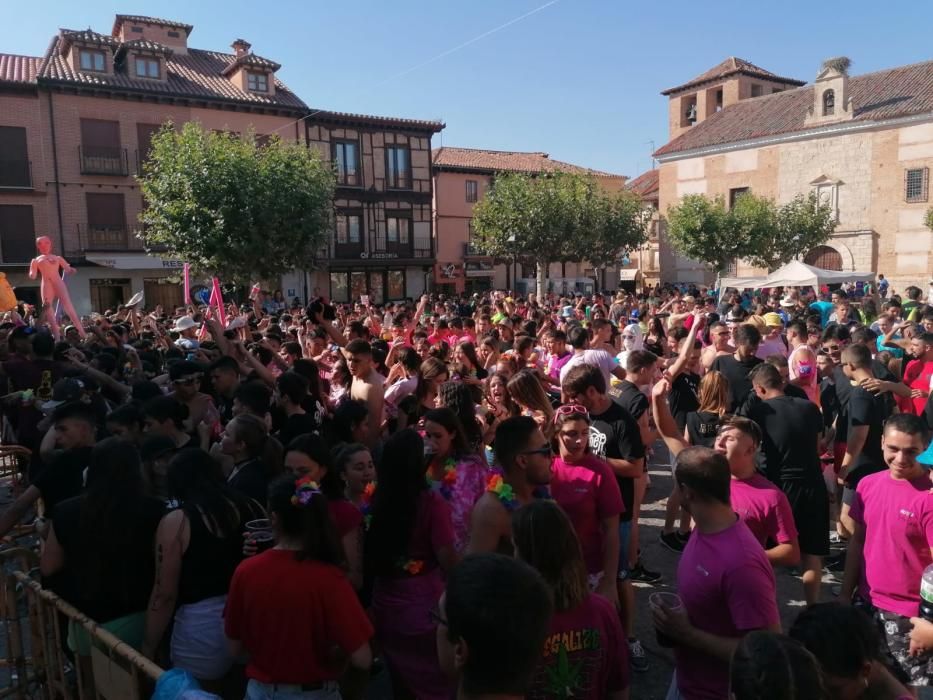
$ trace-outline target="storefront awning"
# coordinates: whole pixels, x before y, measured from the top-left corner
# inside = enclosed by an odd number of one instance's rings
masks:
[[[172,259],[166,259],[141,253],[102,253],[100,254],[89,254],[85,256],[87,261],[100,266],[123,270],[163,270],[167,271],[183,270],[183,261]]]
[[[638,268],[633,268],[629,269],[619,269],[619,281],[635,281],[639,275],[640,271]]]

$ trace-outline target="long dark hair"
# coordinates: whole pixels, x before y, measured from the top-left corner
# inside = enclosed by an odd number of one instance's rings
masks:
[[[172,459],[167,469],[166,482],[169,495],[179,501],[184,509],[199,511],[207,521],[212,532],[219,537],[226,537],[239,532],[245,519],[253,515],[261,517],[261,504],[256,504],[232,489],[226,484],[219,466],[209,454],[198,448],[188,448],[179,451]]]
[[[397,571],[397,561],[406,557],[417,513],[419,497],[428,487],[425,477],[423,456],[424,444],[419,434],[411,429],[405,429],[390,436],[384,445],[381,458],[377,467],[377,478],[378,486],[373,497],[370,526],[365,539],[364,551],[366,572],[370,575],[388,575]]]
[[[262,462],[266,478],[270,480],[280,475],[283,467],[283,457],[281,446],[270,438],[267,427],[264,421],[254,415],[244,413],[233,418],[226,426],[226,430],[231,432],[233,439],[244,444],[249,459],[258,459]]]
[[[314,494],[306,503],[292,503],[296,493],[296,479],[289,474],[276,479],[270,486],[268,493],[268,510],[277,516],[279,528],[283,534],[300,539],[303,546],[296,553],[296,559],[316,561],[337,566],[345,566],[345,557],[330,516],[326,498],[323,493]]]
[[[304,434],[298,436],[291,441],[286,448],[286,452],[300,452],[318,464],[325,470],[325,474],[319,483],[321,491],[328,500],[336,500],[345,499],[344,489],[338,470],[334,467],[332,454],[327,444],[323,438],[315,434]]]
[[[448,408],[456,414],[462,427],[469,446],[477,451],[483,440],[483,433],[476,417],[475,403],[471,387],[461,382],[445,382],[439,387],[438,398],[442,407]]]
[[[459,417],[449,408],[435,408],[424,413],[423,420],[436,423],[453,435],[451,446],[451,456],[456,459],[471,454],[470,445],[463,425]]]
[[[131,442],[118,438],[107,438],[93,448],[87,474],[86,489],[80,509],[80,539],[84,555],[75,562],[68,562],[78,570],[81,589],[92,594],[103,591],[103,579],[116,563],[124,561],[135,537],[135,528],[131,526],[143,511],[142,504],[146,497],[146,490],[139,453]]]

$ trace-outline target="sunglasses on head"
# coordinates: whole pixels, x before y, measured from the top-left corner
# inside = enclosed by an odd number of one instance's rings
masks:
[[[579,415],[588,420],[589,416],[588,410],[580,404],[571,403],[559,406],[555,411],[554,418],[555,424],[559,417],[574,415]]]

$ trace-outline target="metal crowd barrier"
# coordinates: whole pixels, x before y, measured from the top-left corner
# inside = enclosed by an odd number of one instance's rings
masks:
[[[18,548],[0,551],[0,564],[3,568],[0,590],[0,608],[2,612],[0,643],[5,649],[5,659],[0,666],[0,699],[86,700],[142,700],[150,695],[142,686],[151,687],[163,672],[160,667],[50,591],[46,590],[28,573],[38,567],[38,557],[30,550]],[[90,665],[93,678],[81,678],[88,668],[67,656],[63,645],[69,621],[79,624],[87,631],[92,641]]]

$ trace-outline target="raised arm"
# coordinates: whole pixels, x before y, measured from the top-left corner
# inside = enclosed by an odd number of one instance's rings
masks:
[[[651,398],[652,410],[654,420],[658,433],[664,441],[670,452],[672,457],[676,457],[680,452],[689,446],[681,434],[668,406],[667,399],[670,389],[670,383],[666,380],[661,380],[654,385]]]
[[[693,316],[693,322],[679,352],[678,356],[667,372],[668,378],[671,382],[685,369],[693,352],[693,348],[697,334],[702,327],[705,321],[705,317],[703,311],[694,311]]]

